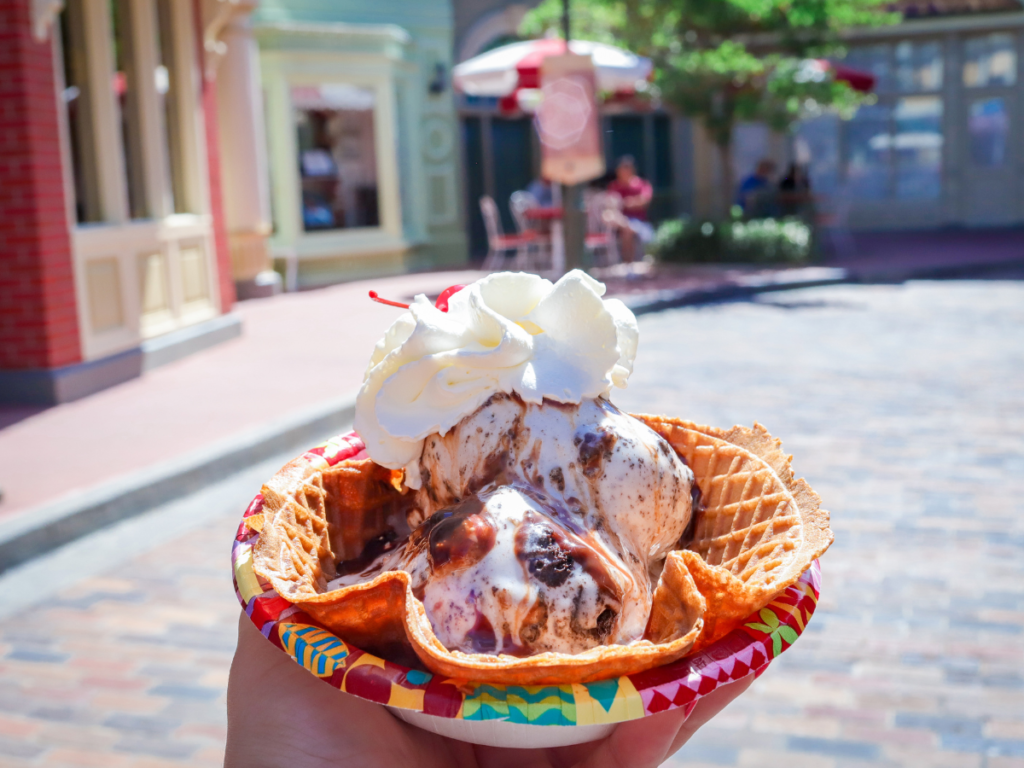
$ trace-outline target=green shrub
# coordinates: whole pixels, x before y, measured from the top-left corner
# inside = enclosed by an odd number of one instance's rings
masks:
[[[811,254],[811,229],[805,222],[797,218],[740,220],[719,222],[705,221],[683,218],[664,222],[659,226],[650,250],[659,261],[681,263],[735,262],[754,263],[792,263],[808,261]]]

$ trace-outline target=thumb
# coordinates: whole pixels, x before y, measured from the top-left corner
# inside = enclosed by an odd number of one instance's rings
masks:
[[[680,729],[686,719],[685,709],[679,708],[663,713],[624,722],[575,768],[657,768],[671,753],[673,744]]]

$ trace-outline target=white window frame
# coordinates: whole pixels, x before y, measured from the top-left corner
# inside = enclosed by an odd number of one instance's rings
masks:
[[[268,142],[270,147],[273,206],[276,227],[272,242],[276,255],[294,254],[300,258],[362,257],[376,253],[405,252],[410,246],[404,236],[398,165],[398,116],[395,72],[390,63],[381,57],[365,56],[318,51],[315,57],[306,54],[276,51],[262,56],[268,123]],[[295,132],[296,112],[291,99],[291,87],[331,85],[350,85],[374,92],[374,133],[376,152],[379,226],[306,232],[302,224],[301,180],[298,164],[298,146]]]
[[[92,360],[136,347],[144,340],[217,316],[221,310],[210,201],[200,67],[192,7],[188,0],[172,0],[175,73],[181,92],[180,126],[185,196],[192,213],[174,213],[170,194],[170,171],[164,122],[153,77],[138,77],[145,191],[151,218],[131,220],[128,211],[127,185],[119,106],[109,80],[114,71],[113,32],[106,0],[82,0],[92,109],[88,118],[92,119],[102,222],[76,224],[74,185],[67,111],[60,109],[65,188],[71,234],[81,346],[84,360]],[[91,262],[113,258],[117,261],[121,325],[104,330],[92,330],[88,273]],[[158,41],[156,0],[120,0],[130,3],[136,72],[155,72]],[[148,316],[143,314],[140,259],[156,252],[163,256],[166,309]],[[186,304],[183,300],[180,253],[190,247],[200,247],[205,257],[205,276],[208,300]],[[60,35],[55,33],[55,64],[59,104],[64,85]]]
[[[887,128],[890,136],[897,135],[895,108],[903,99],[919,97],[938,97],[943,109],[943,130],[945,126],[946,112],[948,108],[946,85],[947,73],[943,70],[943,81],[937,89],[898,89],[894,76],[891,89],[877,92],[877,104],[888,109]],[[941,206],[941,196],[926,199],[898,198],[895,194],[898,169],[898,162],[895,156],[890,156],[887,192],[887,197],[878,200],[856,199],[853,204],[860,206],[882,205],[887,206]],[[938,43],[944,60],[950,43],[942,37],[899,39],[872,44],[885,46],[887,52],[888,68],[894,75],[896,68],[896,47],[903,42],[909,42],[915,45]],[[845,121],[839,130],[839,177],[838,182],[841,186],[848,185],[849,143]],[[944,175],[947,171],[949,150],[944,141],[940,174]]]

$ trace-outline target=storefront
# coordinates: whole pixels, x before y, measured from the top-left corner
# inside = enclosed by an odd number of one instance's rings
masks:
[[[897,26],[851,33],[845,64],[875,75],[874,103],[861,107],[849,121],[830,114],[801,122],[790,136],[772,135],[764,125],[741,125],[735,134],[734,177],[740,179],[749,174],[760,157],[772,157],[781,167],[793,161],[808,166],[813,191],[828,209],[831,220],[855,230],[1007,226],[1024,224],[1024,91],[1021,87],[1020,59],[1024,46],[1024,11],[909,18]],[[715,179],[713,168],[702,178]]]
[[[375,17],[367,8],[332,7],[331,12],[290,2],[287,7],[264,6],[256,17],[255,34],[258,41],[266,110],[274,228],[272,250],[293,284],[301,287],[402,271],[412,268],[464,263],[465,239],[461,232],[455,123],[447,74],[450,67],[450,10],[423,4],[410,8],[403,25],[368,22]]]
[[[216,124],[209,113],[215,105],[214,81],[204,76],[199,5],[187,0],[67,0],[63,4],[25,3],[5,20],[6,39],[4,140],[22,164],[5,184],[5,268],[2,277],[7,295],[0,308],[0,332],[6,349],[0,364],[0,399],[69,400],[124,379],[198,345],[238,333],[238,319],[221,317],[235,301],[223,224],[219,216],[219,170],[216,160]]]

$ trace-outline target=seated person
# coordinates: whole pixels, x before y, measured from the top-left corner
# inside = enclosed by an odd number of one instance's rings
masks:
[[[622,201],[621,216],[616,224],[619,233],[622,257],[624,262],[631,263],[636,260],[637,252],[636,242],[647,243],[653,239],[654,231],[647,219],[647,210],[653,195],[652,185],[637,174],[634,158],[627,155],[620,158],[617,164],[615,178],[607,185],[607,191],[618,195]]]
[[[753,173],[743,179],[738,188],[735,204],[742,208],[746,218],[757,218],[772,215],[773,211],[775,191],[772,181],[776,168],[774,161],[766,158],[759,161]]]
[[[541,176],[532,181],[528,186],[526,191],[530,193],[535,199],[539,207],[546,208],[554,206],[553,187],[551,181]]]

